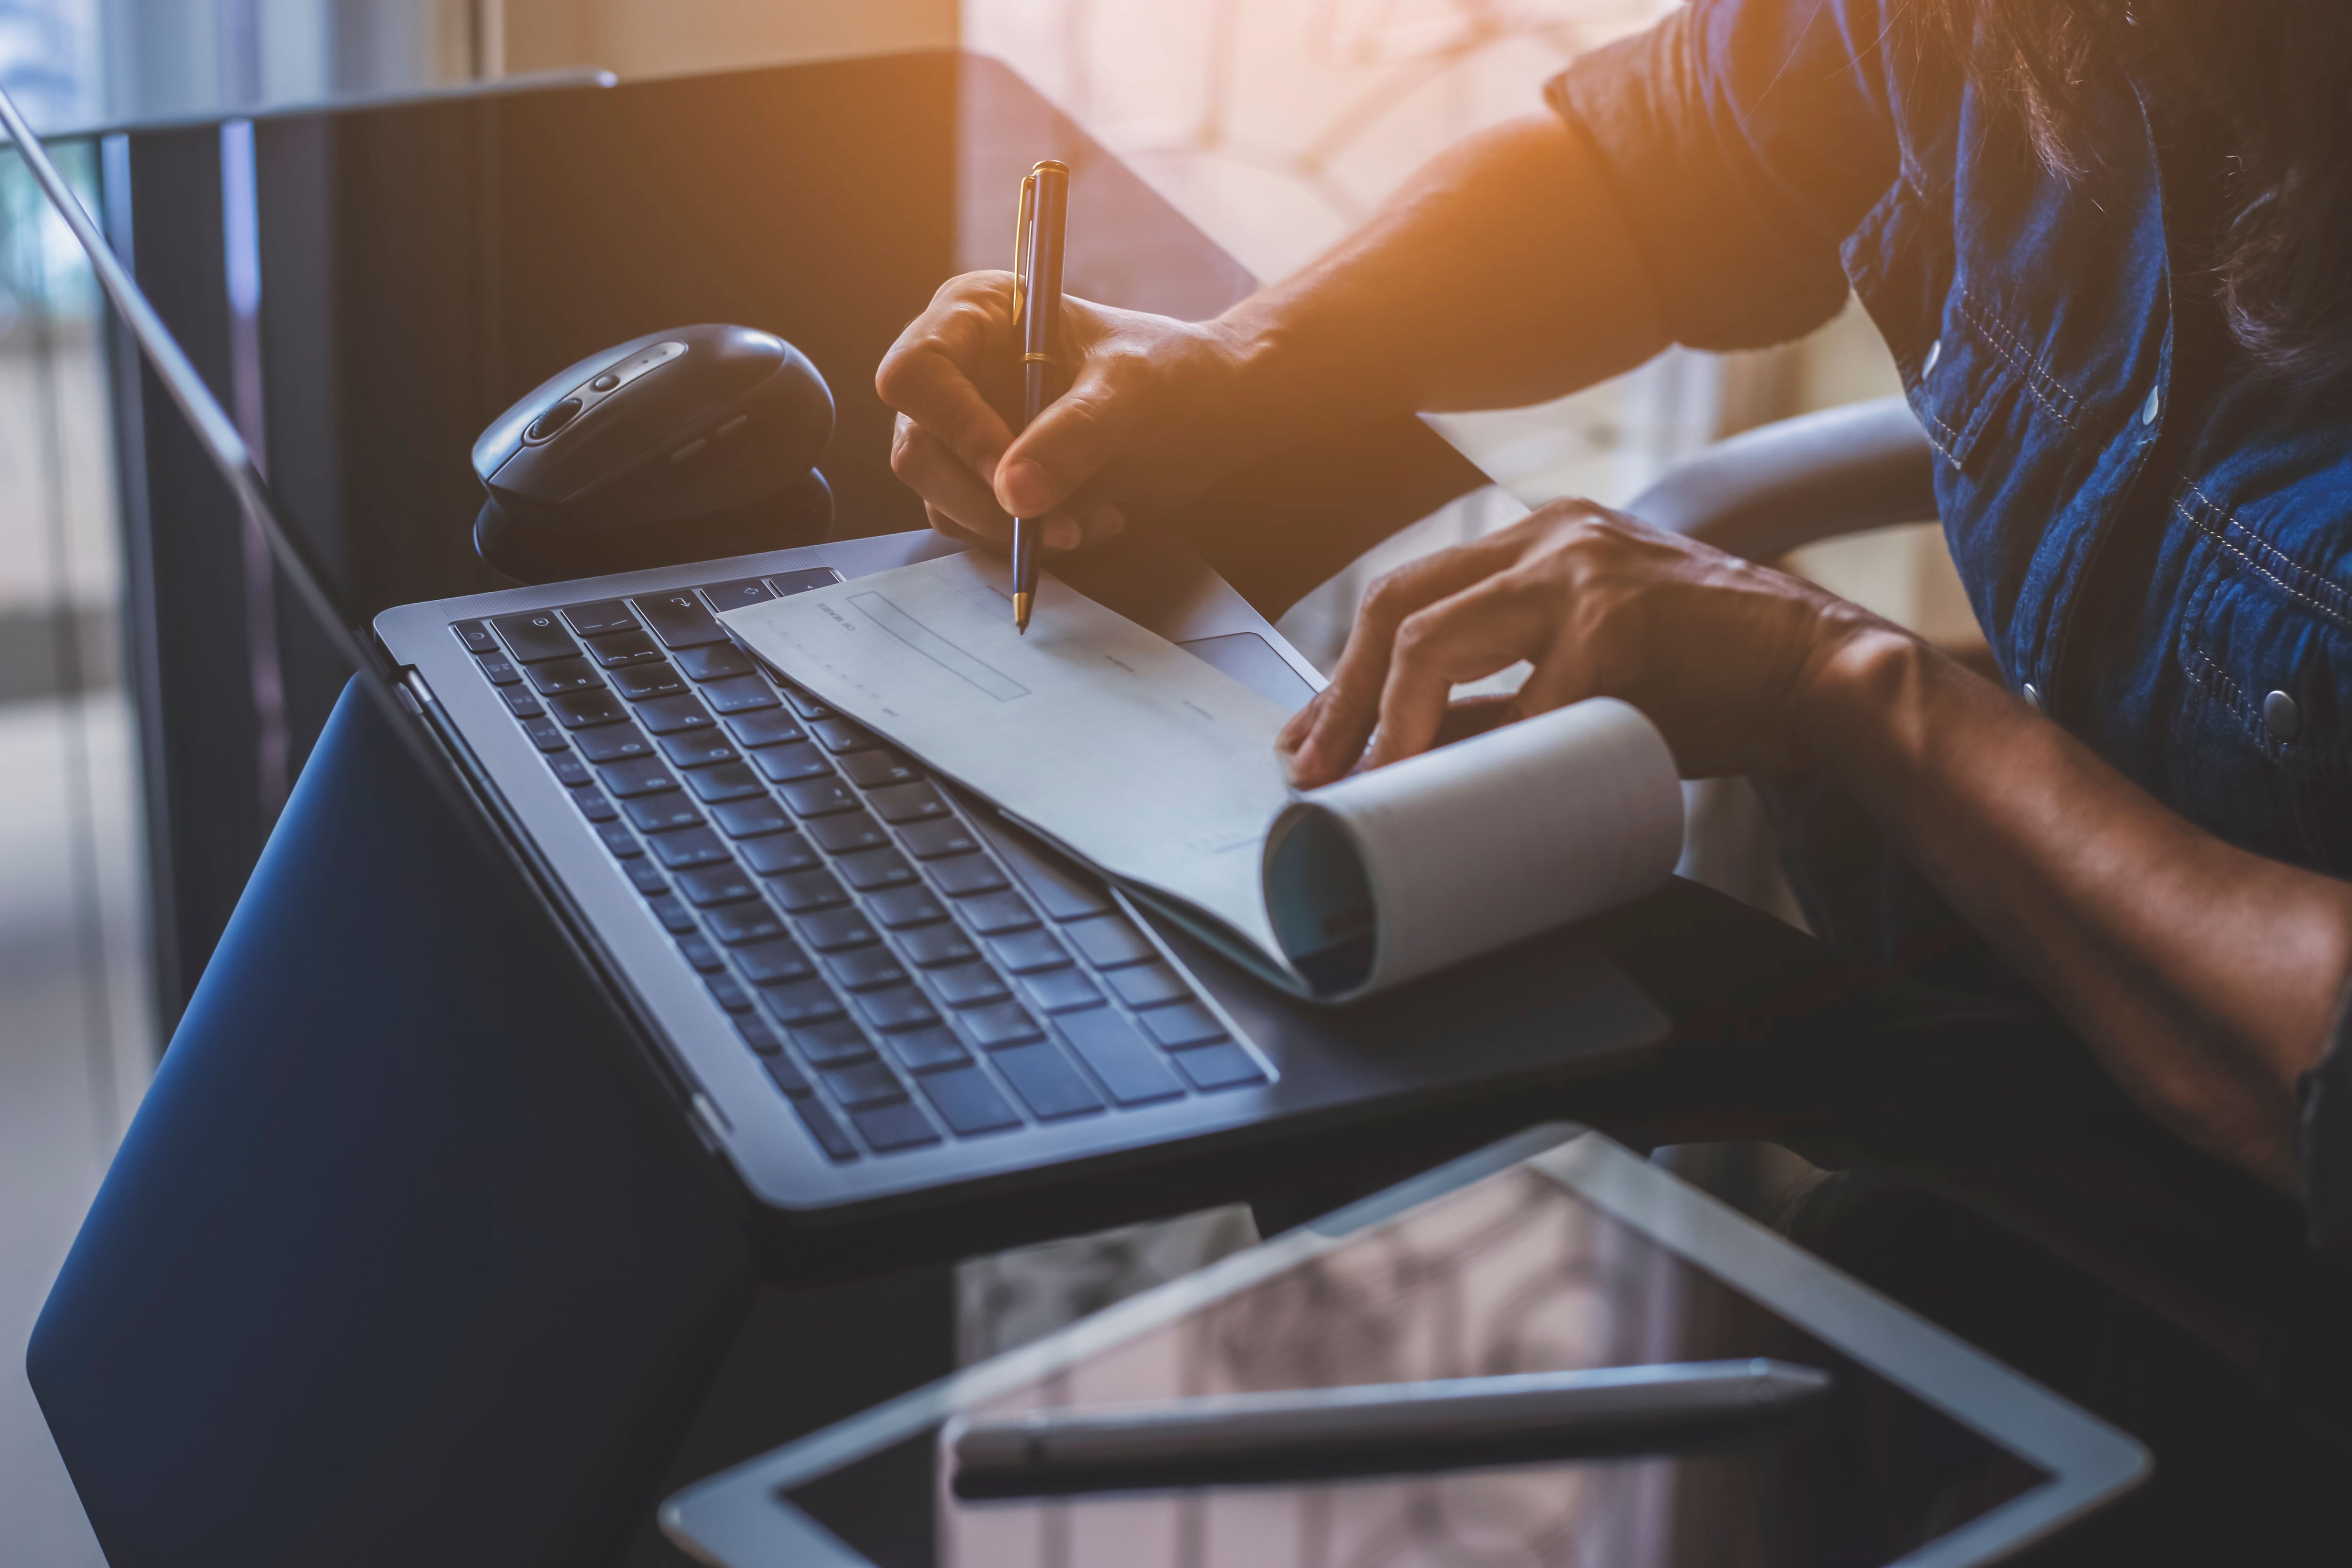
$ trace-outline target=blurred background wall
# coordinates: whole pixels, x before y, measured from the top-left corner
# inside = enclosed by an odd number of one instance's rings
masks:
[[[1360,220],[1416,164],[1467,131],[1537,108],[1541,81],[1579,52],[1649,23],[1664,0],[0,0],[0,74],[41,127],[54,131],[440,89],[587,65],[642,78],[963,43],[1009,61],[1264,279],[1284,275]],[[121,685],[122,587],[102,343],[89,278],[10,154],[0,153],[0,1564],[96,1563],[100,1558],[19,1371],[24,1338],[160,1049],[142,941],[140,756]],[[1293,611],[1284,627],[1312,658],[1330,662],[1367,582],[1411,555],[1494,529],[1562,494],[1619,502],[1706,442],[1776,417],[1895,391],[1893,369],[1867,321],[1852,310],[1805,341],[1758,354],[1671,353],[1631,375],[1548,405],[1437,422],[1496,481],[1382,546]],[[1248,1240],[1247,1215],[1232,1213],[976,1265],[966,1271],[966,1352],[1003,1348]],[[1923,526],[1821,547],[1792,563],[1829,585],[1957,647],[1976,637],[1937,534]],[[1737,792],[1696,795],[1706,831],[1688,866],[1769,907],[1788,908]],[[96,171],[77,153],[70,172],[93,189]]]

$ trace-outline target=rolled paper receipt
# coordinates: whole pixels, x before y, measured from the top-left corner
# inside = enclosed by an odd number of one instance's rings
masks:
[[[1318,995],[1342,1000],[1415,978],[1642,896],[1666,881],[1680,856],[1685,821],[1678,771],[1664,737],[1637,709],[1612,698],[1567,706],[1302,795],[1277,815],[1265,843],[1262,871],[1268,918],[1285,957]]]

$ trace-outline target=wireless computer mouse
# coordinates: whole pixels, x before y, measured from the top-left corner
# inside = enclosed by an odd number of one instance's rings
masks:
[[[647,567],[818,542],[831,528],[831,496],[814,467],[834,431],[835,405],[824,381],[804,355],[774,334],[737,325],[701,324],[644,335],[584,359],[545,381],[488,426],[473,447],[474,467],[489,494],[475,524],[476,547],[486,563],[527,583]]]

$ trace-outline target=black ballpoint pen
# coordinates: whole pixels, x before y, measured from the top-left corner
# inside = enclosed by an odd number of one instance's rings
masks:
[[[1016,225],[1015,326],[1022,350],[1023,404],[1022,430],[1035,419],[1049,398],[1050,356],[1060,312],[1069,170],[1063,163],[1041,160],[1023,181]],[[1015,517],[1013,525],[1013,569],[1015,630],[1025,635],[1035,595],[1042,521]]]

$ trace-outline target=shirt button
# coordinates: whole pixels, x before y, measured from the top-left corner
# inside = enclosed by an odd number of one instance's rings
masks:
[[[2038,713],[2045,710],[2042,696],[2035,685],[2030,682],[2025,682],[2021,685],[2021,695]]]
[[[1933,342],[1926,356],[1921,368],[1920,378],[1923,382],[1934,373],[1940,357],[1941,344],[1939,339]]]
[[[2263,700],[2263,713],[2266,730],[2276,742],[2284,742],[2294,741],[2299,730],[2300,719],[2298,707],[2290,695],[2283,690],[2273,689]]]
[[[2160,406],[2160,389],[2152,387],[2141,411],[2140,419],[2143,426],[2152,426],[2158,415]]]

